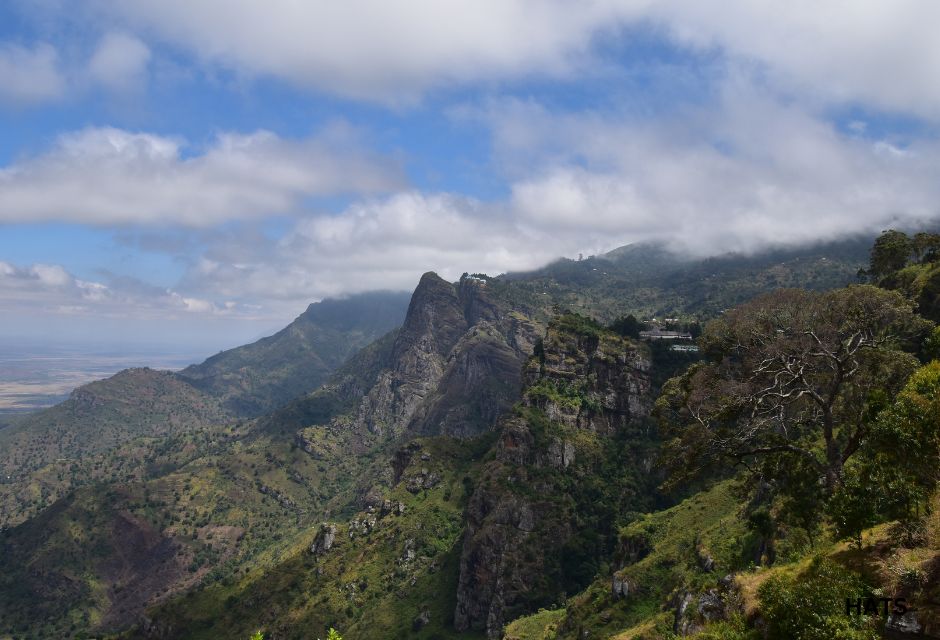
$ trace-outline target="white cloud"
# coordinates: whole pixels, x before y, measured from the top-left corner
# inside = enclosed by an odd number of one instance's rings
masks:
[[[208,256],[199,261],[180,285],[188,290],[213,292],[217,296],[253,301],[311,300],[331,295],[378,289],[412,289],[422,272],[434,269],[446,277],[455,278],[465,271],[520,269],[533,267],[558,255],[561,244],[534,231],[522,230],[504,211],[473,199],[447,194],[426,194],[405,191],[388,198],[357,203],[337,216],[318,216],[300,220],[292,231],[276,242],[246,246],[241,238],[224,238],[214,245]]]
[[[48,153],[0,169],[0,221],[11,222],[71,221],[94,224],[177,224],[196,227],[212,225],[227,220],[296,213],[306,198],[339,194],[382,191],[401,184],[400,172],[394,165],[357,150],[355,141],[340,133],[297,141],[284,139],[264,130],[248,135],[230,133],[219,135],[209,147],[194,155],[185,154],[185,141],[146,133],[135,133],[113,128],[91,128],[62,136]]]
[[[202,60],[250,74],[277,75],[301,86],[361,98],[395,102],[411,99],[436,86],[492,81],[534,74],[552,75],[591,72],[598,68],[598,42],[631,28],[654,28],[680,46],[709,56],[718,51],[729,61],[755,68],[777,86],[825,102],[865,104],[937,119],[940,103],[940,42],[934,26],[940,22],[940,5],[930,0],[891,0],[816,2],[805,0],[777,3],[754,0],[533,0],[438,0],[317,2],[229,0],[142,0],[133,3],[92,0],[92,4],[110,15],[121,15],[129,27],[192,51]]]
[[[651,5],[649,16],[666,25],[675,40],[697,49],[720,49],[733,58],[762,65],[774,84],[825,102],[846,103],[860,102],[877,108],[910,113],[936,121],[940,110],[940,84],[934,81],[940,74],[940,38],[936,37],[936,25],[940,23],[940,5],[932,0],[887,0],[816,2],[809,0],[793,0],[783,3],[753,0],[667,0]]]
[[[940,146],[936,141],[917,141],[902,150],[889,143],[840,134],[832,125],[792,105],[782,104],[753,89],[733,83],[726,86],[719,104],[690,110],[653,123],[613,117],[554,115],[535,105],[509,103],[491,115],[496,139],[512,141],[499,151],[514,173],[533,166],[531,158],[542,158],[528,176],[513,185],[512,208],[519,219],[548,232],[553,229],[585,242],[605,232],[611,244],[650,239],[665,240],[699,255],[840,237],[852,233],[877,231],[891,224],[915,224],[940,217],[940,182],[936,180]]]
[[[637,9],[650,3],[646,1],[587,0],[573,3],[568,0],[409,0],[403,3],[380,0],[351,0],[343,2],[301,2],[277,0],[261,3],[245,0],[142,0],[133,3],[99,0],[95,4],[110,14],[123,15],[130,25],[195,52],[201,59],[251,74],[273,74],[305,87],[356,97],[395,102],[412,99],[432,86],[506,78],[528,73],[565,74],[577,69],[598,35],[639,14]]]
[[[256,310],[230,301],[217,303],[211,300],[182,294],[171,289],[162,289],[128,278],[123,278],[107,283],[79,279],[59,264],[35,264],[21,268],[7,262],[0,262],[0,299],[4,300],[4,310],[13,313],[29,312],[34,314],[49,313],[84,314],[104,317],[149,318],[172,317],[178,313],[210,315],[240,315],[254,317]]]
[[[88,63],[88,75],[92,82],[117,91],[126,91],[135,89],[143,86],[148,65],[151,58],[151,51],[141,40],[125,33],[113,32],[107,34],[102,38]]]
[[[29,105],[62,97],[66,90],[66,82],[58,67],[58,56],[55,48],[45,43],[39,43],[32,48],[28,48],[13,44],[0,43],[0,103],[4,102],[16,105]]]
[[[892,225],[914,225],[940,218],[939,143],[926,141],[885,152],[885,143],[838,132],[832,125],[791,105],[781,104],[750,88],[728,85],[719,104],[698,108],[654,124],[616,116],[555,114],[537,105],[508,101],[486,115],[500,144],[497,155],[509,174],[517,176],[505,201],[485,202],[452,194],[408,192],[355,204],[337,215],[301,218],[290,233],[278,241],[220,237],[184,280],[183,288],[246,301],[311,300],[327,295],[381,288],[409,289],[427,269],[455,279],[462,271],[496,273],[534,268],[558,256],[599,253],[631,242],[662,241],[690,254],[705,255],[835,239],[857,233],[875,233]]]
[[[73,279],[60,265],[35,264],[29,269],[28,274],[36,278],[41,286],[58,288],[74,283]]]

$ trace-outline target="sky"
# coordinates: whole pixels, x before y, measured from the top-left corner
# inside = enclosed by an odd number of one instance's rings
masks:
[[[463,271],[497,273],[535,268],[561,256],[598,254],[632,242],[660,241],[689,254],[710,255],[933,224],[940,213],[940,4],[932,0],[770,1],[748,0],[307,0],[6,0],[0,4],[0,343],[39,342],[190,345],[211,352],[272,333],[319,299],[378,289],[411,290],[425,270],[456,280]]]

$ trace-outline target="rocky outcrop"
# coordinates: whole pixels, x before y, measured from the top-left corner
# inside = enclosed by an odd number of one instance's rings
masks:
[[[612,578],[611,592],[614,598],[626,598],[632,595],[636,590],[636,585],[634,584],[628,579],[618,573],[615,573]]]
[[[651,408],[650,384],[648,374],[651,363],[645,350],[627,346],[623,340],[609,334],[580,333],[568,331],[550,331],[544,340],[539,358],[532,358],[525,369],[526,403],[541,408],[550,419],[566,425],[607,435],[614,434],[639,416],[647,415]]]
[[[465,277],[456,285],[446,282],[434,273],[426,273],[421,279],[413,295],[405,321],[392,349],[389,368],[379,374],[375,384],[360,403],[353,425],[378,437],[400,437],[408,435],[445,435],[471,437],[494,427],[498,419],[518,398],[520,388],[519,371],[538,335],[538,326],[490,295],[485,281]]]
[[[649,358],[644,347],[595,328],[586,333],[559,321],[551,326],[535,356],[528,360],[524,370],[523,409],[501,419],[492,462],[487,464],[467,508],[467,527],[462,551],[454,622],[457,630],[482,630],[491,638],[501,637],[504,624],[518,616],[562,599],[572,586],[564,550],[578,532],[576,523],[584,518],[589,520],[611,505],[592,503],[578,479],[597,474],[599,469],[615,461],[631,465],[630,459],[617,457],[614,438],[648,415],[650,409]],[[635,587],[625,580],[613,580],[612,589],[619,598],[629,595]],[[614,487],[620,478],[610,480],[612,494],[623,493]]]
[[[337,535],[337,525],[330,523],[325,523],[321,525],[309,551],[315,555],[322,555],[329,551],[333,546]]]

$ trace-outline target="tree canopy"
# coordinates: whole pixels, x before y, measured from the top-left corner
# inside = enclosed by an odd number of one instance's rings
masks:
[[[899,390],[918,363],[904,348],[920,342],[932,324],[916,315],[901,295],[863,284],[821,293],[798,290],[780,290],[760,297],[729,312],[707,326],[701,340],[706,359],[667,384],[657,404],[657,414],[670,438],[665,451],[675,482],[714,465],[726,465],[729,460],[756,470],[764,459],[782,457],[815,477],[828,496],[840,485],[846,461],[856,453],[869,432],[874,417]]]

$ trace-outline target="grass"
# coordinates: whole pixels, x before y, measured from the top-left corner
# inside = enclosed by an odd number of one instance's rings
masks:
[[[462,478],[475,473],[473,460],[483,447],[443,438],[420,439],[421,448],[397,485],[387,490],[383,498],[405,504],[404,515],[357,512],[351,518],[360,521],[375,517],[377,523],[367,534],[353,529],[350,524],[339,522],[334,547],[322,556],[314,556],[309,550],[319,527],[311,526],[279,552],[257,562],[237,580],[217,585],[169,602],[154,614],[178,628],[186,628],[188,639],[216,638],[226,633],[247,634],[260,627],[286,638],[322,637],[329,626],[342,628],[347,638],[457,638],[450,625],[455,605],[463,513],[468,484]],[[433,488],[412,493],[405,489],[409,478],[425,469],[438,473],[442,481]],[[428,625],[416,630],[413,622],[426,610]],[[414,558],[407,559],[406,548],[414,549]],[[459,636],[474,639],[473,633]]]
[[[534,614],[520,618],[507,625],[504,636],[504,640],[551,640],[555,637],[558,625],[565,619],[565,608],[550,610],[541,609]]]

